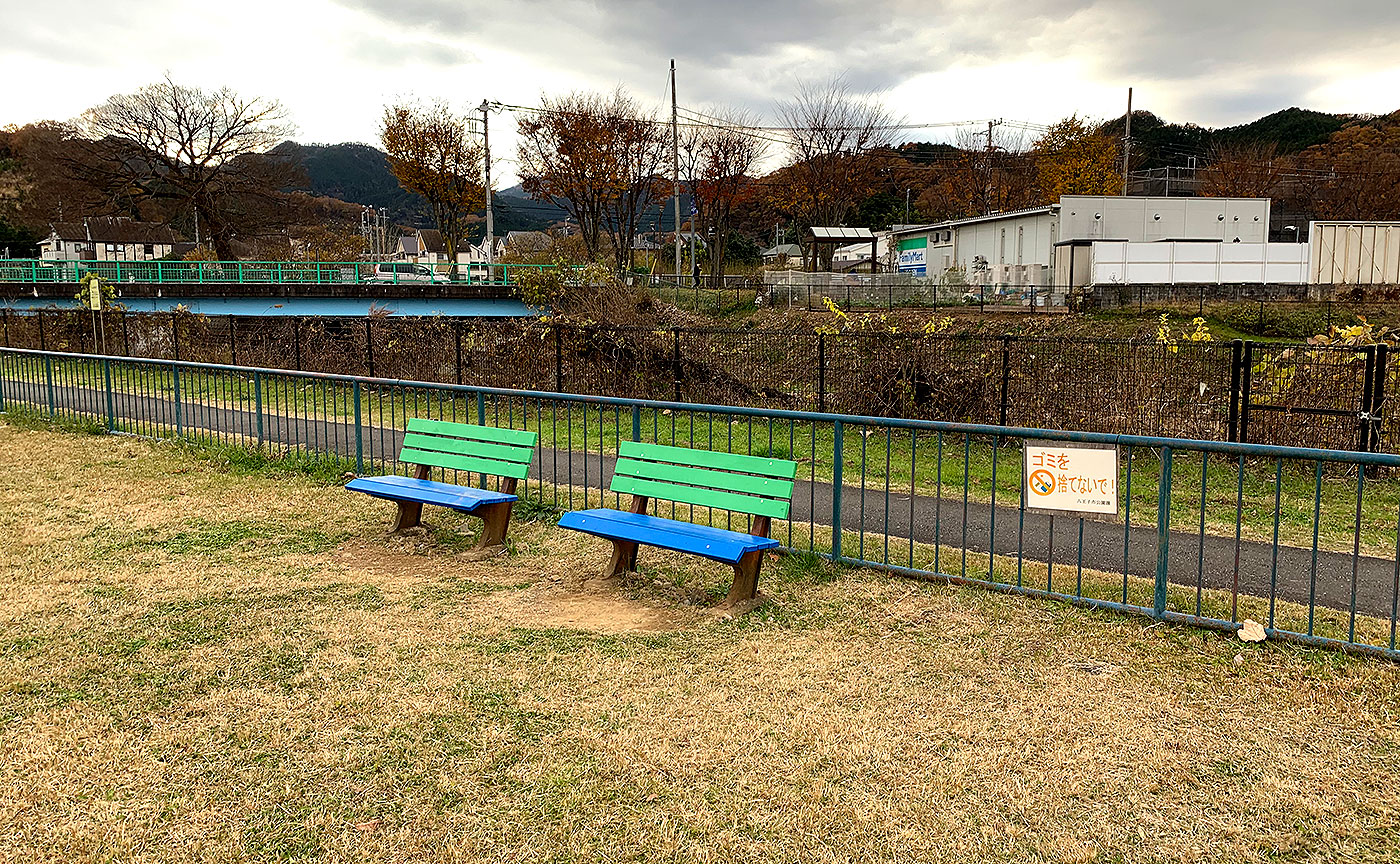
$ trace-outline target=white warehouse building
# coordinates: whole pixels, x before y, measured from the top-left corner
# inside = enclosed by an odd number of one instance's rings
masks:
[[[1267,243],[1271,201],[1261,198],[1128,197],[1063,195],[1059,204],[896,230],[892,239],[900,272],[937,278],[942,284],[1075,287],[1124,281],[1189,282],[1252,281],[1306,281],[1306,245]],[[1104,266],[1096,267],[1095,257],[1104,258]]]

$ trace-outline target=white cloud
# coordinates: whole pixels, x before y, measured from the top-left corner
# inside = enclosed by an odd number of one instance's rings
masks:
[[[1390,0],[1336,0],[1324,5],[1298,0],[1180,0],[1170,5],[1151,0],[807,0],[718,0],[706,3],[662,3],[652,0],[520,0],[507,4],[470,0],[258,0],[196,6],[177,0],[125,0],[118,15],[96,0],[0,1],[7,36],[0,51],[0,75],[12,85],[0,105],[0,123],[69,118],[114,93],[131,91],[168,73],[181,82],[275,98],[287,105],[303,141],[374,140],[382,105],[400,96],[447,101],[466,112],[484,99],[530,106],[543,94],[626,85],[642,103],[665,111],[667,59],[676,56],[683,105],[734,105],[771,119],[773,103],[791,94],[795,81],[844,74],[854,86],[886,91],[894,112],[915,123],[1000,117],[1045,123],[1072,113],[1102,118],[1122,113],[1126,86],[1135,86],[1135,105],[1174,121],[1226,126],[1292,105],[1328,110],[1384,112],[1393,109],[1400,62],[1391,47],[1400,35],[1400,5]],[[493,149],[506,182],[511,182],[512,117],[493,118]],[[948,140],[952,135],[929,129],[912,137]]]

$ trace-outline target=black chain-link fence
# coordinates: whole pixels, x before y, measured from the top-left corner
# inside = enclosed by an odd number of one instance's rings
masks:
[[[1347,347],[1249,342],[1149,342],[877,332],[827,332],[705,328],[663,329],[574,326],[519,319],[242,317],[110,312],[96,318],[80,309],[3,315],[5,346],[232,364],[529,390],[1032,427],[1362,450],[1400,450],[1400,422],[1385,407],[1385,396],[1400,384],[1400,372],[1385,345]]]

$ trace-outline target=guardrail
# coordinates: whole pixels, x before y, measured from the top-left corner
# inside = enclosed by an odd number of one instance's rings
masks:
[[[520,494],[544,507],[571,509],[616,501],[606,486],[619,441],[635,440],[796,459],[801,465],[792,518],[773,527],[788,554],[808,554],[916,578],[943,581],[1227,632],[1253,618],[1271,638],[1400,660],[1396,637],[1400,581],[1400,485],[1394,477],[1400,456],[1141,436],[1046,430],[551,393],[225,365],[4,349],[0,351],[0,411],[76,421],[114,431],[334,460],[359,473],[400,469],[395,457],[407,417],[431,416],[539,431],[535,465]],[[1117,464],[1098,490],[1115,489],[1116,504],[1101,515],[1048,511],[1028,502],[1028,496],[1049,494],[1033,460],[1077,448],[1093,448]],[[725,511],[681,507],[683,518],[742,525]],[[1086,479],[1070,475],[1070,489]]]
[[[512,275],[554,265],[508,264],[418,264],[407,262],[202,261],[168,261],[0,259],[0,282],[45,284],[75,282],[93,273],[113,283],[168,284],[395,284],[423,286],[437,284],[512,285]]]

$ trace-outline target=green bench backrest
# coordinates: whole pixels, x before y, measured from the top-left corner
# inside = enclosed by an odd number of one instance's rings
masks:
[[[407,431],[399,456],[400,462],[519,479],[525,479],[539,433],[421,418],[413,418],[408,421]]]
[[[788,518],[797,466],[793,461],[634,442],[621,442],[610,491],[781,519]]]

